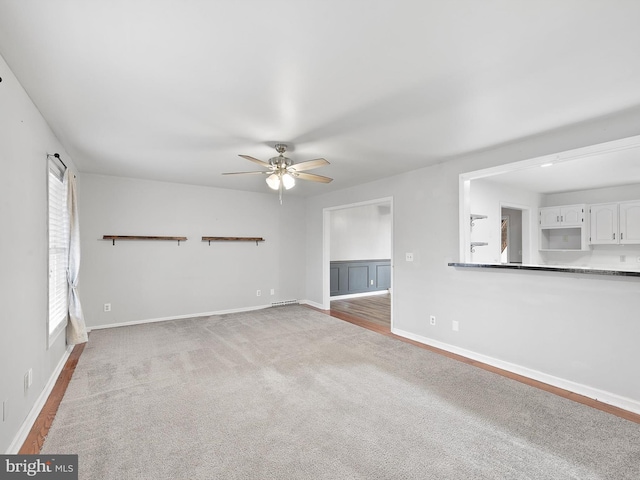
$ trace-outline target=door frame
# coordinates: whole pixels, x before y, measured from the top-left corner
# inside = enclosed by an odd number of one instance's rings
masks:
[[[323,258],[322,263],[323,303],[322,307],[325,311],[330,309],[330,250],[331,230],[330,225],[331,213],[334,211],[370,205],[389,204],[390,208],[391,222],[391,253],[390,257],[391,269],[390,287],[391,315],[391,328],[393,328],[394,310],[393,292],[394,286],[394,212],[393,197],[382,197],[382,198],[330,207],[323,208]]]
[[[500,251],[501,249],[500,255],[501,263],[503,264],[507,263],[506,264],[510,263],[509,255],[510,249],[509,251],[510,243],[510,219],[509,215],[502,214],[501,217],[501,227],[503,221],[506,221],[506,227],[507,247],[506,262],[502,262],[502,239],[501,237],[500,244]]]

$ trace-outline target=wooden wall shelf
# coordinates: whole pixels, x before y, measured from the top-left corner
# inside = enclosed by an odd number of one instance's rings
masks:
[[[179,246],[181,241],[186,241],[188,237],[170,236],[133,236],[111,235],[104,235],[102,240],[112,240],[114,246],[117,239],[118,240],[144,240],[157,241],[177,241]]]
[[[213,237],[203,236],[201,241],[208,241],[210,246],[212,241],[247,241],[256,242],[256,247],[258,244],[258,242],[263,242],[266,240],[261,237]]]

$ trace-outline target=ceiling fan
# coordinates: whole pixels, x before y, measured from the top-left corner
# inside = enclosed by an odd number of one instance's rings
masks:
[[[328,177],[303,172],[330,164],[326,159],[320,158],[294,164],[290,158],[284,156],[287,146],[286,144],[278,143],[275,148],[279,155],[271,158],[266,162],[247,155],[238,155],[241,157],[267,168],[267,170],[263,171],[237,172],[223,173],[223,175],[249,175],[261,174],[268,175],[266,182],[271,189],[279,191],[280,203],[282,203],[282,194],[283,188],[287,190],[293,187],[296,179],[306,180],[323,183],[329,183],[333,179]]]

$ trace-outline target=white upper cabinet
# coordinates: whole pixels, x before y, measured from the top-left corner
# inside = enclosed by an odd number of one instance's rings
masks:
[[[616,244],[640,244],[640,201],[590,205],[590,243],[595,245]]]
[[[612,203],[608,204],[596,204],[590,206],[590,244],[616,244],[619,242],[618,203]]]
[[[583,204],[578,205],[573,205],[565,206],[561,207],[561,223],[566,226],[580,226],[584,221],[584,215],[586,206]]]
[[[619,204],[619,220],[620,244],[640,244],[640,201],[635,201],[633,202],[623,202]]]
[[[570,205],[540,208],[540,225],[543,227],[580,226],[584,223],[584,214],[586,206],[585,204],[580,204],[576,205]]]
[[[543,207],[539,209],[540,226],[539,229],[539,250],[546,251],[559,251],[588,250],[587,233],[585,218],[586,204],[579,204],[575,205],[568,205],[549,207]]]
[[[544,208],[540,208],[540,226],[555,226],[560,224],[560,207],[546,207]]]

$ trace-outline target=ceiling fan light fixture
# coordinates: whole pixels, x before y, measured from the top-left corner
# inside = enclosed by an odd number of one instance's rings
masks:
[[[332,181],[331,178],[309,173],[307,171],[330,164],[325,158],[319,158],[298,163],[294,163],[290,158],[284,156],[284,153],[287,149],[287,145],[280,143],[275,145],[278,156],[270,158],[268,162],[263,161],[248,155],[239,155],[243,158],[261,166],[268,170],[264,171],[236,172],[223,173],[223,175],[259,175],[266,174],[267,178],[265,180],[269,188],[279,192],[280,202],[282,204],[282,196],[283,190],[288,190],[294,187],[297,179],[323,183],[328,183]]]
[[[290,173],[286,173],[282,176],[281,180],[283,184],[284,188],[288,190],[294,186],[295,186],[295,179]]]
[[[278,175],[274,173],[270,175],[266,178],[266,182],[270,188],[274,190],[278,190],[280,186],[280,179]]]

